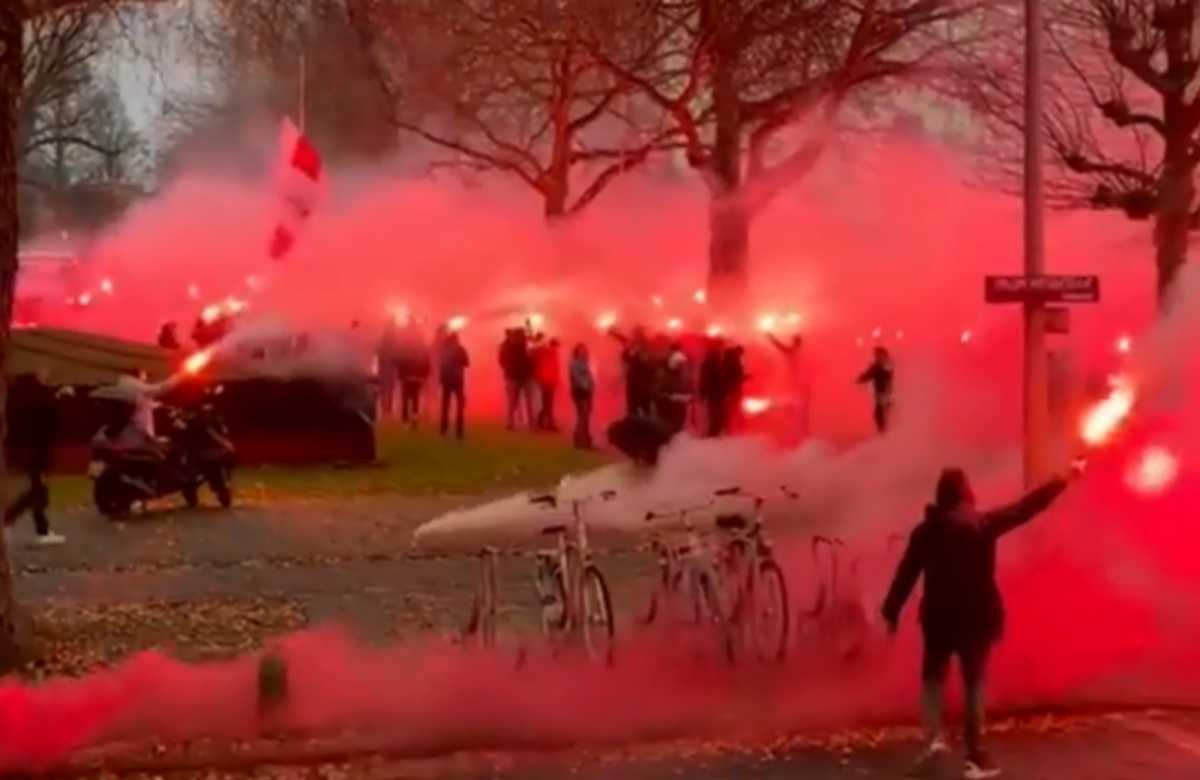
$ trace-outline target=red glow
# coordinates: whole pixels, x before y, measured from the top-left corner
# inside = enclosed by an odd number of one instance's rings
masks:
[[[100,283],[100,287],[101,291],[108,295],[112,295],[114,291],[114,286],[112,281],[108,278],[104,278]]]
[[[1117,339],[1115,344],[1115,348],[1118,353],[1127,354],[1132,351],[1133,343],[1131,337],[1127,335],[1124,335]]]
[[[462,315],[457,315],[447,320],[446,327],[452,332],[459,332],[465,329],[469,322],[469,318]]]
[[[597,317],[596,324],[597,329],[604,331],[611,330],[616,324],[618,320],[617,314],[614,312],[605,312]]]
[[[695,291],[693,295],[693,299],[696,303],[701,304],[705,304],[707,301],[707,293],[705,289],[702,288]]]
[[[1144,450],[1126,472],[1125,481],[1128,486],[1140,494],[1150,496],[1164,493],[1175,481],[1179,472],[1179,460],[1172,452],[1161,446],[1151,446]]]

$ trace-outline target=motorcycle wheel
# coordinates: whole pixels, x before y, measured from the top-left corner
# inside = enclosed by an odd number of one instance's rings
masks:
[[[126,490],[117,476],[110,473],[105,473],[96,480],[93,487],[93,498],[95,506],[100,513],[110,519],[114,519],[128,514],[133,504],[133,496]]]

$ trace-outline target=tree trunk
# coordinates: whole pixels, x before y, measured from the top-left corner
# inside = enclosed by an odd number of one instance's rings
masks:
[[[23,83],[23,59],[21,3],[0,2],[0,444],[6,432],[5,415],[7,392],[5,371],[10,341],[10,326],[17,267],[19,220],[17,196],[18,186],[18,131],[19,101]],[[0,532],[0,670],[10,669],[20,658],[17,636],[17,618],[12,589],[12,574],[5,536]],[[0,476],[4,473],[3,447],[0,445]],[[7,499],[0,491],[0,498]]]
[[[727,300],[734,299],[746,289],[749,261],[750,216],[742,200],[742,128],[740,104],[735,77],[736,60],[718,55],[714,61],[713,98],[715,113],[715,134],[710,185],[713,197],[710,212],[709,287],[720,298]]]
[[[1191,214],[1196,195],[1196,188],[1193,180],[1195,165],[1189,162],[1188,143],[1168,143],[1159,186],[1159,199],[1155,216],[1155,237],[1158,301],[1160,313],[1170,305],[1170,294],[1174,283],[1188,258],[1188,242],[1192,225]]]

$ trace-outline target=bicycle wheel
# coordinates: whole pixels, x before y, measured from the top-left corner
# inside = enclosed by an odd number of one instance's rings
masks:
[[[549,636],[564,629],[568,618],[566,587],[560,567],[555,564],[543,562],[539,564],[535,580],[535,587],[539,602],[541,625],[544,636]]]
[[[786,583],[782,571],[775,561],[768,559],[760,563],[756,586],[751,596],[752,617],[755,641],[760,659],[764,661],[782,661],[786,655],[790,622],[790,614]]]
[[[608,664],[613,662],[615,625],[608,587],[600,571],[592,564],[584,569],[582,580],[583,636],[587,651],[594,660],[601,660]]]
[[[708,574],[702,574],[698,583],[700,592],[696,596],[696,611],[698,616],[707,617],[716,634],[719,653],[732,665],[735,661],[736,653],[734,636],[728,612],[722,601],[721,592]]]

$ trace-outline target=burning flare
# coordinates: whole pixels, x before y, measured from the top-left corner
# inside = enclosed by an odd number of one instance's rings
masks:
[[[1122,374],[1109,379],[1111,390],[1109,395],[1086,412],[1081,425],[1080,434],[1084,442],[1092,446],[1097,446],[1106,442],[1129,415],[1136,400],[1136,394],[1129,378]]]
[[[615,312],[604,312],[596,319],[596,326],[599,330],[606,331],[611,330],[616,324],[618,319]]]
[[[775,329],[779,318],[774,313],[769,313],[761,316],[758,320],[757,327],[760,332],[767,333],[772,333]]]
[[[185,372],[190,375],[196,375],[205,369],[210,363],[212,358],[212,354],[210,350],[203,350],[190,355],[184,362],[183,367]]]
[[[758,416],[768,411],[771,407],[771,400],[764,398],[748,397],[743,400],[742,407],[744,412],[750,416]]]
[[[466,316],[460,315],[456,316],[452,317],[446,322],[447,329],[452,332],[460,332],[466,327],[470,320]]]

